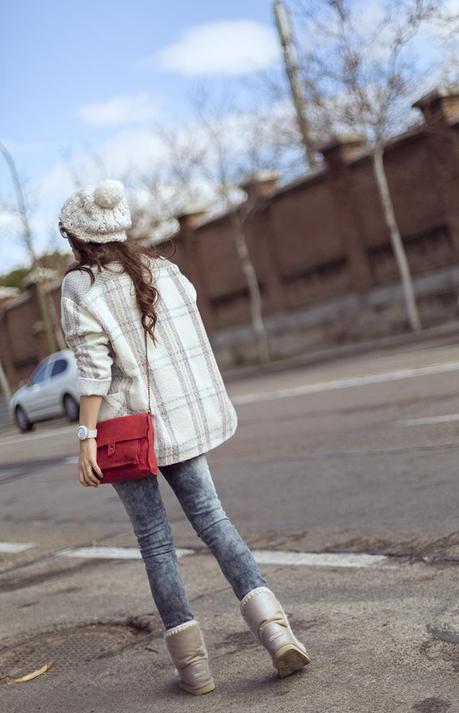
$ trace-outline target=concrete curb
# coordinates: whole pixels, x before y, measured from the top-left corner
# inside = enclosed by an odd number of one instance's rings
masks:
[[[277,360],[267,365],[252,364],[234,368],[222,369],[222,375],[226,383],[277,373],[288,370],[321,364],[338,359],[347,358],[402,346],[409,346],[428,343],[430,341],[444,343],[459,343],[459,319],[433,328],[422,330],[416,333],[402,333],[368,341],[329,347]],[[0,421],[0,432],[3,436],[16,431],[14,424]],[[4,404],[0,397],[0,407]]]
[[[371,340],[342,345],[336,345],[286,358],[280,359],[265,365],[253,364],[232,368],[222,369],[222,375],[226,383],[256,376],[262,376],[302,367],[310,366],[342,358],[346,358],[401,346],[407,346],[434,341],[449,343],[459,342],[459,320],[455,320],[433,328],[424,329],[416,333],[402,333]]]

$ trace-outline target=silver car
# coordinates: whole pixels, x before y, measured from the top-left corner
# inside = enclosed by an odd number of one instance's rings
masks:
[[[58,417],[64,416],[71,422],[77,421],[79,417],[79,402],[80,396],[77,385],[77,364],[72,350],[68,349],[56,352],[42,360],[38,365],[27,381],[16,390],[10,400],[10,412],[14,419],[17,426],[22,433],[33,429],[36,422]]]

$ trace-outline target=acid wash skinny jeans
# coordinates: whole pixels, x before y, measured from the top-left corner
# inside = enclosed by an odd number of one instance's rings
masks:
[[[216,558],[223,574],[230,584],[239,600],[250,590],[259,586],[267,586],[267,582],[259,570],[251,551],[223,509],[214,485],[205,453],[170,465],[160,466],[160,470],[177,497],[187,517],[197,534],[208,547]],[[158,484],[158,476],[133,480],[125,480],[111,483],[117,492],[132,523],[145,567],[154,601],[166,630],[195,618],[191,610],[185,587],[178,568],[175,544]]]

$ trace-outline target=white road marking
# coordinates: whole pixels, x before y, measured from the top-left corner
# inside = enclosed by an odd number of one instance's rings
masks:
[[[356,553],[315,553],[261,550],[252,550],[254,557],[259,564],[274,564],[320,566],[347,567],[366,567],[376,564],[380,564],[388,560],[387,556]]]
[[[404,420],[399,422],[400,425],[405,426],[410,426],[431,425],[447,423],[455,422],[459,422],[459,414],[447,414],[443,415],[413,419]]]
[[[283,551],[253,550],[253,554],[257,562],[261,564],[304,565],[344,567],[367,567],[374,564],[380,564],[388,560],[387,556],[355,553],[312,553]],[[141,559],[141,554],[139,548],[119,547],[95,547],[69,548],[59,551],[55,554],[59,556],[85,558],[122,559]],[[183,549],[177,548],[178,557],[194,554],[201,551],[190,549]]]
[[[139,549],[134,547],[114,547],[92,546],[91,547],[71,548],[67,548],[56,552],[56,556],[61,556],[83,558],[124,559],[141,559],[141,554]],[[176,552],[178,557],[184,556],[190,554],[194,554],[194,550],[177,548]]]
[[[373,384],[384,383],[418,377],[459,371],[459,362],[446,362],[446,363],[408,369],[403,369],[375,374],[371,374],[308,384],[265,392],[236,395],[232,397],[233,403],[238,404],[252,403],[300,395],[304,395]],[[74,426],[68,426],[32,434],[23,434],[16,436],[6,436],[0,439],[0,445],[8,445],[18,443],[26,443],[27,441],[41,439],[74,432]]]
[[[68,464],[75,464],[79,462],[79,457],[77,456],[68,456],[63,459],[63,463]]]
[[[36,543],[18,543],[0,542],[0,553],[13,553],[22,552],[37,546]]]
[[[459,362],[450,362],[446,363],[409,369],[402,369],[394,371],[333,380],[308,384],[265,392],[236,395],[232,397],[233,404],[247,404],[295,396],[319,393],[329,391],[402,380],[410,378],[451,372],[459,370]]]

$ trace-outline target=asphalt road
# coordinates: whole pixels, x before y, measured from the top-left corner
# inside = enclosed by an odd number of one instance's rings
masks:
[[[224,508],[260,559],[260,567],[291,617],[292,625],[311,653],[312,663],[302,672],[283,680],[277,679],[268,656],[253,639],[240,618],[236,599],[217,564],[189,525],[165,480],[160,483],[178,548],[192,551],[179,559],[195,612],[203,627],[216,680],[217,690],[197,700],[177,691],[141,560],[63,556],[61,551],[79,547],[136,548],[136,542],[117,495],[110,486],[83,489],[76,478],[77,445],[73,427],[58,420],[39,425],[33,433],[20,435],[11,429],[0,436],[0,543],[30,543],[25,551],[0,553],[0,674],[25,674],[51,657],[57,663],[46,673],[27,683],[10,683],[11,678],[0,679],[0,712],[45,711],[173,711],[198,704],[201,710],[237,711],[249,705],[253,711],[321,711],[345,713],[408,711],[435,713],[459,711],[459,491],[457,470],[459,441],[459,345],[429,343],[230,382],[229,389],[239,415],[237,435],[207,455]],[[292,564],[293,553],[336,553],[334,562],[318,557],[313,564]],[[380,555],[364,567],[351,566],[349,554]]]

